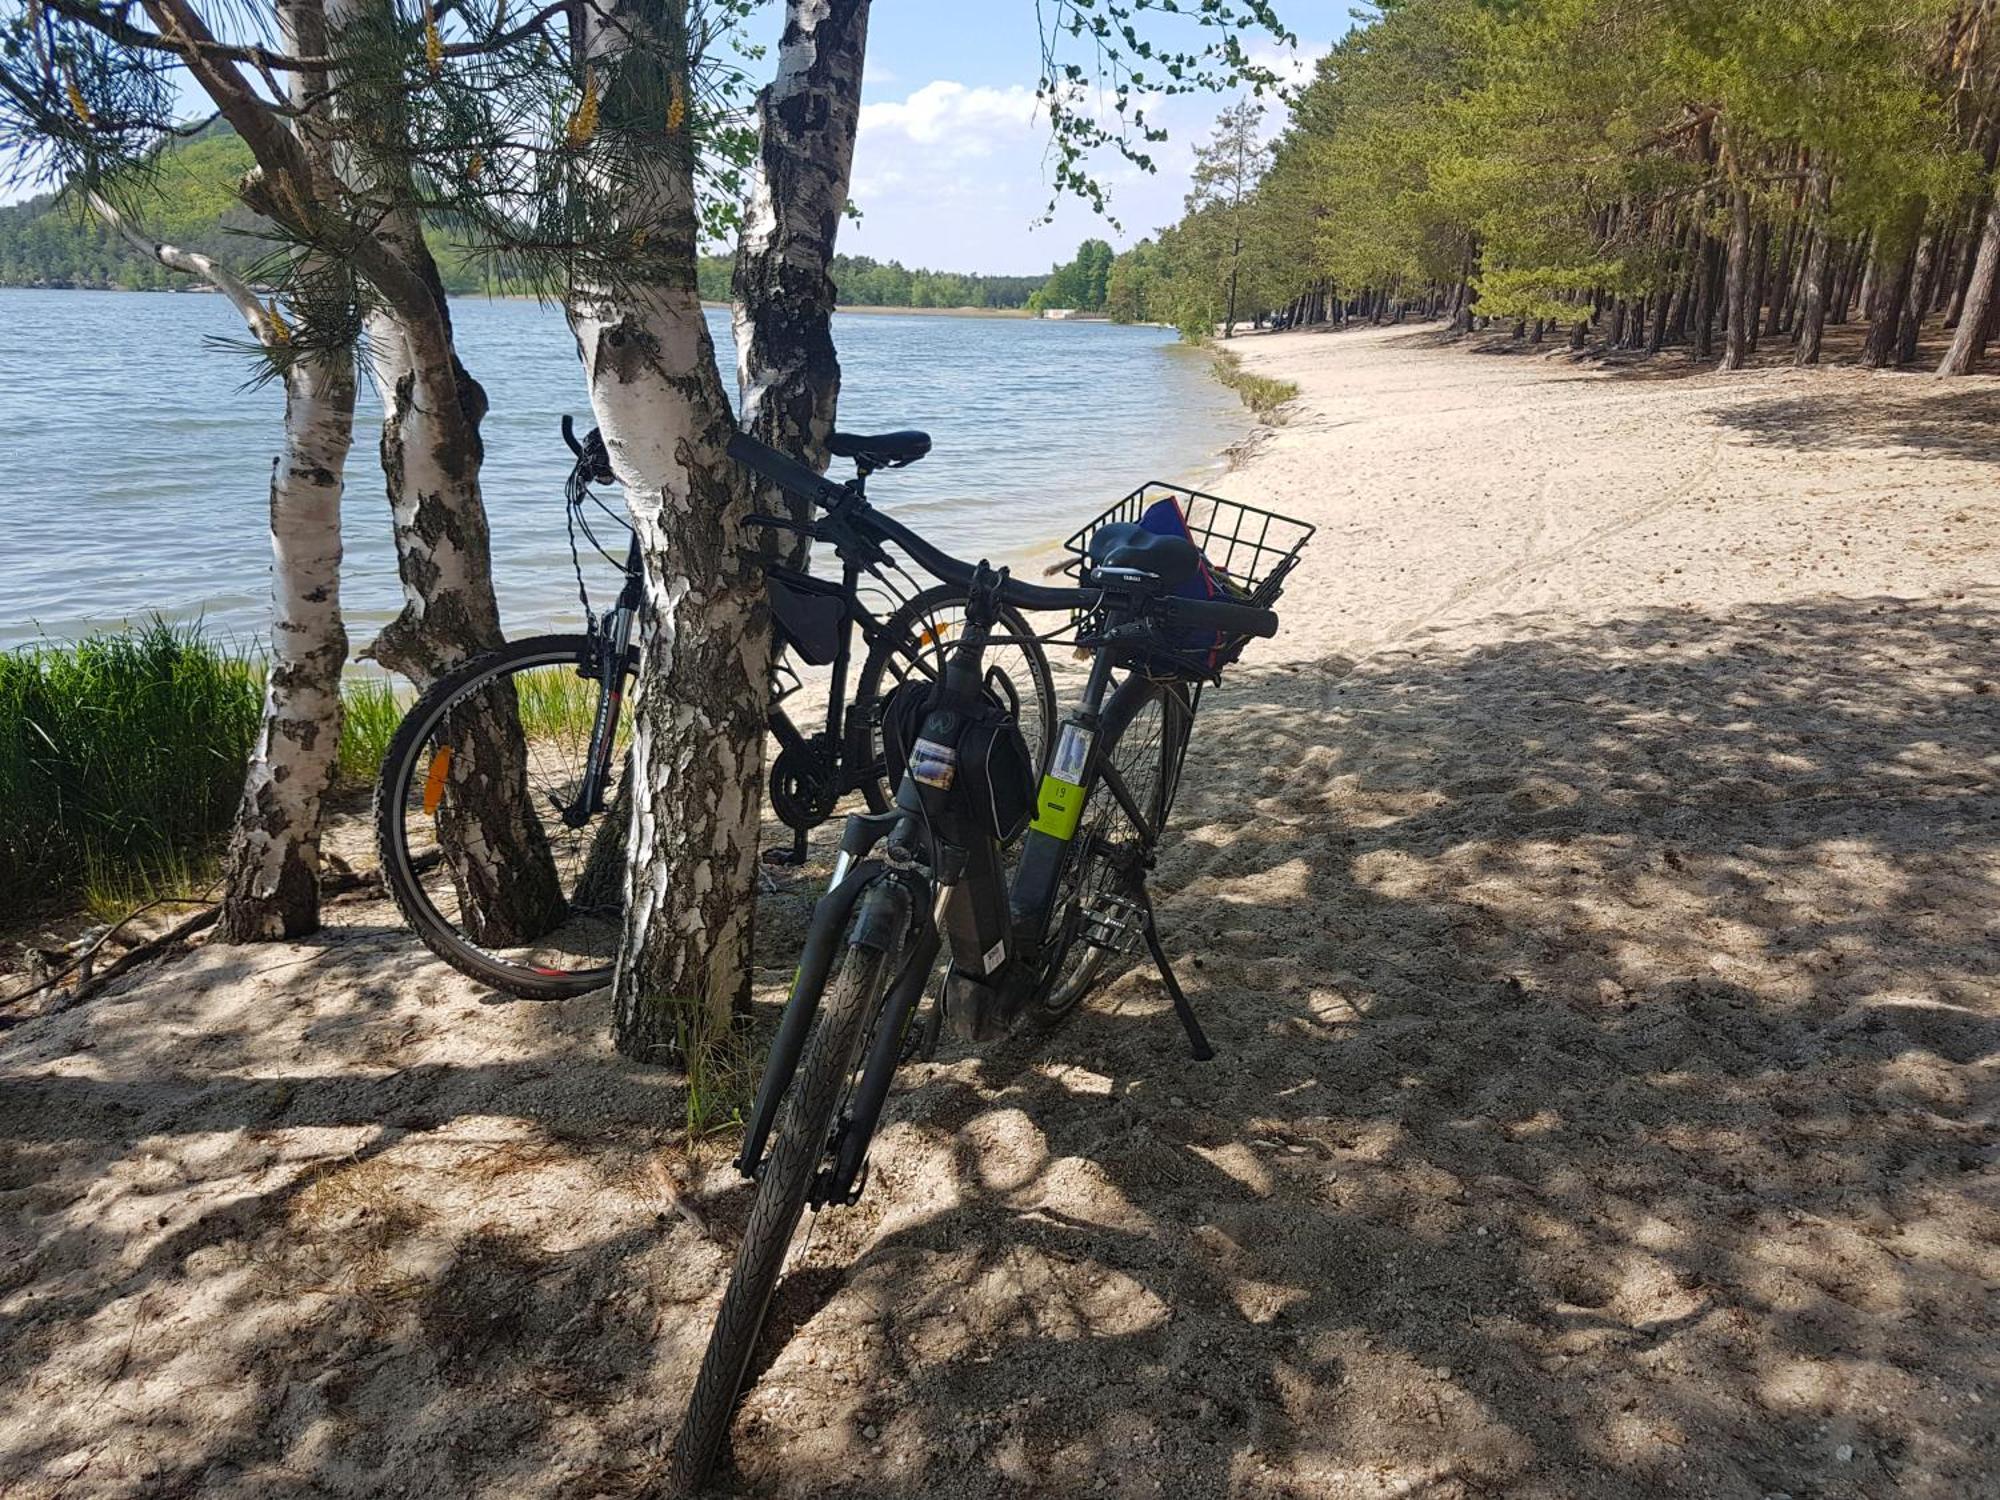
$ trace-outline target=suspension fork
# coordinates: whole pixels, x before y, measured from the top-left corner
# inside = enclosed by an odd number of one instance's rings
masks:
[[[579,828],[603,812],[624,689],[624,681],[634,621],[642,598],[643,559],[636,534],[629,545],[624,581],[617,603],[604,615],[596,633],[598,652],[594,664],[599,689],[583,777],[570,804],[561,809],[561,819],[566,827]]]
[[[877,1014],[862,1075],[844,1119],[839,1122],[835,1160],[815,1195],[815,1203],[854,1204],[865,1184],[867,1154],[884,1109],[895,1071],[902,1060],[903,1044],[913,1011],[922,997],[941,946],[943,915],[957,888],[964,863],[964,852],[942,845],[936,852],[937,878],[931,889],[931,905]]]
[[[815,905],[788,1001],[770,1049],[736,1166],[745,1177],[756,1177],[781,1102],[795,1074],[855,905],[891,873],[887,862],[870,856],[872,848],[902,819],[897,812],[876,815],[851,815],[846,822],[834,874],[826,892]]]

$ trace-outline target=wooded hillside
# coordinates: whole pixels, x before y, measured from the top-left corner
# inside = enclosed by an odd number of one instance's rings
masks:
[[[143,194],[135,217],[147,235],[214,256],[237,269],[253,269],[260,259],[284,249],[261,232],[258,219],[243,207],[234,188],[253,163],[247,147],[224,125],[170,148],[160,157],[156,180]],[[163,289],[188,283],[99,221],[69,194],[46,194],[0,210],[0,285],[143,289]],[[915,269],[863,256],[835,256],[831,270],[842,303],[854,306],[1021,309],[1045,278],[1038,276],[995,276]],[[446,289],[456,293],[528,289],[499,265],[474,258],[454,244],[449,232],[428,232]],[[699,266],[701,295],[711,301],[729,301],[732,256],[702,256]]]
[[[1182,223],[1119,259],[1112,281],[1139,292],[1135,312],[1200,332],[1269,314],[1293,320],[1444,315],[1463,328],[1502,319],[1526,335],[1652,351],[1674,345],[1735,368],[1765,339],[1783,335],[1799,363],[1817,361],[1828,324],[1866,323],[1855,355],[1871,367],[1909,363],[1925,330],[1950,332],[1943,370],[1969,370],[1989,339],[2000,269],[2000,214],[1992,189],[2000,129],[2000,51],[1995,0],[1405,0],[1351,33],[1320,65],[1263,161],[1256,133],[1226,115],[1200,166]],[[1228,167],[1251,160],[1258,169],[1250,192],[1239,194]]]

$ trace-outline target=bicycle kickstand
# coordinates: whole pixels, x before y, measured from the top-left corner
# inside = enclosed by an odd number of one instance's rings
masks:
[[[805,829],[793,829],[793,843],[791,848],[773,847],[763,851],[761,857],[762,863],[768,866],[793,867],[804,865],[808,856],[808,835]]]
[[[1138,898],[1143,918],[1143,935],[1153,962],[1171,998],[1176,1013],[1188,1036],[1193,1057],[1199,1062],[1213,1059],[1214,1052],[1200,1025],[1199,1021],[1174,973],[1159,937],[1154,907],[1144,884],[1139,884]]]

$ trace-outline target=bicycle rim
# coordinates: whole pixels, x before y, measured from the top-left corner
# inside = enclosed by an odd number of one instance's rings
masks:
[[[502,991],[530,998],[558,998],[609,983],[622,930],[625,832],[629,819],[624,726],[610,747],[605,789],[599,805],[583,817],[578,796],[587,767],[600,688],[589,672],[591,647],[582,637],[553,637],[517,643],[445,677],[414,705],[396,734],[377,789],[377,824],[385,877],[400,908],[427,946],[457,969]]]

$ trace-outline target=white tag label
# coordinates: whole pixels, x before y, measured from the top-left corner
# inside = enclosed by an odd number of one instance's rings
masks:
[[[1065,724],[1048,771],[1051,777],[1078,786],[1083,783],[1093,737],[1093,732],[1075,724]]]
[[[983,972],[990,974],[1005,960],[1006,952],[1004,938],[994,944],[982,957]]]

